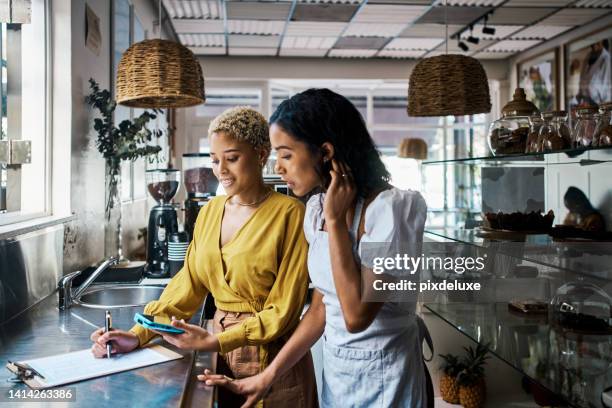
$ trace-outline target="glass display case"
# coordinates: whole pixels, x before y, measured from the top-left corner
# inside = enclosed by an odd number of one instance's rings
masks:
[[[452,279],[481,283],[481,291],[461,293],[449,291],[420,295],[426,309],[474,341],[488,346],[493,354],[525,376],[532,387],[534,398],[564,406],[602,408],[601,392],[612,385],[612,203],[612,183],[606,181],[612,168],[612,146],[588,146],[557,151],[455,158],[423,162],[423,168],[432,167],[462,188],[445,191],[452,206],[429,212],[425,232],[425,251],[430,243],[443,243],[451,247],[445,251],[456,256],[486,256],[485,269],[477,274],[427,273],[421,277],[436,282]],[[585,232],[571,223],[573,211],[583,211],[573,203],[572,188],[581,190],[583,199],[592,204],[591,210],[603,215],[608,222],[607,231]],[[491,228],[486,216],[492,217],[504,215],[511,223],[504,223],[504,229]],[[515,304],[535,306],[539,312],[517,311]],[[552,227],[545,222],[546,213],[551,210],[555,213]],[[429,184],[435,180],[426,180],[423,193],[427,199]]]

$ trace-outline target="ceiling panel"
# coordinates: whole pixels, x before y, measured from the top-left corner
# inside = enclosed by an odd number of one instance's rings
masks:
[[[394,37],[398,35],[405,28],[405,24],[392,24],[370,23],[350,23],[343,35],[346,36],[371,36]]]
[[[327,53],[328,49],[299,49],[285,48],[281,48],[280,52],[280,56],[304,57],[324,57]]]
[[[163,4],[171,18],[175,18],[182,19],[182,18],[215,19],[223,18],[222,9],[223,11],[222,5],[220,0],[163,0]]]
[[[382,37],[342,37],[338,39],[338,40],[334,48],[341,49],[373,49],[377,50],[381,48],[389,39]]]
[[[382,49],[377,55],[377,57],[392,58],[419,58],[424,55],[425,52],[421,50],[402,50],[386,49]]]
[[[326,3],[345,4],[359,4],[363,2],[363,0],[298,0],[299,3]]]
[[[441,44],[445,40],[442,38],[395,38],[388,43],[385,47],[385,49],[408,50],[428,50],[436,47]]]
[[[226,53],[225,47],[189,47],[190,50],[196,55],[225,55],[225,51]]]
[[[361,50],[355,49],[331,49],[328,55],[331,57],[350,58],[366,58],[373,57],[378,51],[374,49],[365,49]]]
[[[576,0],[510,0],[503,6],[518,7],[561,7],[565,6],[570,3]]]
[[[608,8],[612,8],[612,1],[608,0],[581,0],[579,1],[572,6],[577,7],[589,7]]]
[[[402,31],[399,36],[402,37],[423,37],[427,38],[434,37],[446,37],[446,26],[443,24],[414,24]],[[452,25],[448,24],[448,35],[449,37],[453,36],[456,32],[464,27],[463,25]]]
[[[496,6],[504,2],[506,0],[452,0],[448,2],[449,7],[450,6]]]
[[[181,43],[186,46],[201,47],[216,47],[214,46],[225,47],[225,36],[222,34],[179,34],[178,36]]]
[[[291,36],[305,36],[309,35],[322,36],[338,36],[343,32],[347,25],[347,23],[323,22],[296,22],[292,21],[288,23],[286,34],[284,35]]]
[[[287,21],[275,21],[253,20],[227,20],[227,25],[228,33],[233,34],[250,34],[273,35],[280,35],[283,31]]]
[[[556,36],[566,31],[571,29],[573,27],[566,27],[548,26],[541,24],[536,24],[538,25],[531,26],[513,35],[510,39],[542,39],[547,40]]]
[[[229,51],[229,55],[240,56],[275,56],[277,52],[277,48],[254,48],[248,47],[250,48],[236,47],[230,47],[228,51]]]
[[[280,36],[269,36],[247,35],[228,35],[228,43],[229,47],[238,47],[236,48],[245,47],[267,48],[270,47],[278,47],[280,39]]]
[[[300,37],[284,36],[282,43],[282,48],[307,49],[328,49],[332,47],[337,42],[337,37],[312,37],[308,36]]]
[[[594,19],[602,16],[602,10],[597,9],[579,8],[581,9],[574,8],[570,9],[562,9],[551,16],[545,19],[541,22],[543,25],[556,26],[573,26],[582,25],[587,23]]]
[[[412,22],[421,16],[428,7],[422,6],[397,5],[369,4],[365,4],[353,20],[353,22],[394,24],[392,23],[407,24]]]
[[[300,3],[296,5],[293,15],[292,14],[291,21],[318,21],[341,22],[348,22],[352,18],[359,6],[351,4],[310,4]]]
[[[416,23],[423,23],[444,24],[446,20],[450,24],[468,25],[492,9],[488,7],[475,7],[447,6],[449,7],[441,6],[437,6],[432,8],[423,16]]]
[[[272,3],[268,2],[226,2],[227,13],[228,19],[243,19],[250,20],[254,19],[259,20],[287,20],[291,5],[290,3],[284,2],[276,2]]]
[[[497,43],[488,48],[487,51],[512,52],[516,52],[525,50],[538,44],[542,41],[538,40],[505,40]]]
[[[448,53],[456,53],[460,54],[469,55],[473,53],[478,50],[485,48],[495,43],[495,40],[482,40],[477,44],[466,43],[469,47],[468,51],[464,51],[458,46],[458,42],[454,40],[448,41]],[[445,52],[446,48],[445,43],[442,43],[434,50],[438,51]]]
[[[489,24],[496,25],[496,24],[507,25],[529,25],[546,16],[554,12],[557,9],[551,8],[545,8],[541,7],[535,8],[507,7],[501,7],[494,12],[488,19]]]
[[[367,4],[392,4],[415,5],[424,5],[428,6],[432,4],[434,0],[369,0]]]
[[[481,24],[474,25],[473,36],[482,39],[503,39],[515,32],[521,30],[525,26],[513,25],[487,25],[487,27],[495,28],[495,34],[491,35],[485,34],[482,31],[485,25]],[[462,32],[462,38],[467,38],[470,34],[470,30]]]
[[[515,54],[514,52],[497,52],[483,51],[474,55],[475,58],[480,59],[500,59],[500,60],[508,58]]]
[[[224,33],[224,27],[223,20],[190,19],[173,19],[172,23],[177,34],[180,33]]]

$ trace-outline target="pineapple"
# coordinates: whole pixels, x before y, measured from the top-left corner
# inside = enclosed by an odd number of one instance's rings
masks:
[[[484,377],[484,365],[487,358],[488,346],[479,344],[475,349],[471,347],[464,348],[467,354],[463,359],[463,369],[457,376],[457,383],[459,387],[459,402],[465,408],[481,408],[484,404],[486,393],[486,385]]]
[[[443,372],[443,374],[440,378],[440,390],[443,400],[452,404],[459,404],[459,388],[457,382],[457,375],[464,369],[463,362],[456,356],[451,354],[441,355],[440,356],[444,361],[440,368]]]

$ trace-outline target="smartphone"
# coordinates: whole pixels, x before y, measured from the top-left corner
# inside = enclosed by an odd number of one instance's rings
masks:
[[[185,332],[183,329],[177,328],[170,325],[154,322],[154,316],[146,315],[137,312],[134,316],[134,322],[146,328],[162,332],[173,334],[181,334]]]

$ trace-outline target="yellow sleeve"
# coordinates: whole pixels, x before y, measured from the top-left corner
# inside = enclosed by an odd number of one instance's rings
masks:
[[[217,334],[221,353],[226,353],[236,348],[246,345],[258,345],[267,343],[281,337],[297,325],[307,295],[308,281],[307,259],[308,247],[303,230],[304,205],[297,203],[288,210],[286,216],[288,220],[286,226],[278,272],[274,283],[261,311],[228,330]]]
[[[208,290],[197,276],[196,256],[197,252],[196,242],[202,227],[203,220],[206,206],[200,210],[194,231],[194,237],[191,242],[186,253],[185,262],[181,270],[173,277],[160,296],[159,300],[148,303],[144,309],[144,314],[155,316],[155,321],[162,323],[169,324],[173,315],[178,319],[190,319],[198,309],[208,292]],[[152,339],[157,334],[137,324],[129,330],[138,336],[140,345],[142,346]]]

